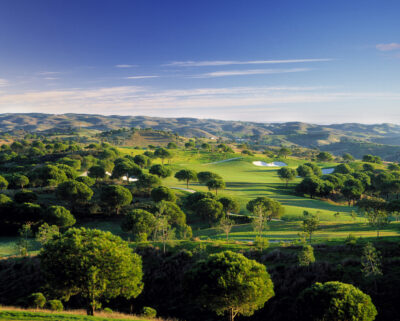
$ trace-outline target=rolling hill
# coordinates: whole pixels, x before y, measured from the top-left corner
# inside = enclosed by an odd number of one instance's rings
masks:
[[[275,123],[264,123],[188,118],[167,118],[140,116],[122,116],[114,115],[110,116],[81,114],[63,114],[59,115],[51,114],[29,113],[25,114],[0,114],[0,133],[12,133],[17,131],[28,132],[78,132],[83,130],[90,131],[105,131],[123,128],[152,128],[158,130],[173,132],[181,136],[190,137],[203,137],[207,138],[216,137],[245,141],[259,145],[293,145],[329,151],[339,155],[345,152],[349,152],[358,158],[367,153],[375,154],[387,160],[394,161],[400,160],[400,125],[392,124],[370,124],[350,123],[326,125],[311,124],[299,122]]]

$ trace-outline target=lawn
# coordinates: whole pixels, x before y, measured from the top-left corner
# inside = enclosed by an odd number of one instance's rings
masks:
[[[161,321],[161,319],[146,318],[142,318],[134,316],[121,314],[117,313],[110,313],[109,315],[101,312],[101,316],[91,316],[83,315],[83,311],[69,311],[65,312],[39,311],[21,310],[23,309],[12,308],[8,310],[6,306],[5,308],[0,308],[0,320],[21,320],[53,321],[87,321],[91,320],[96,321],[114,321],[131,320],[144,321],[157,320]]]

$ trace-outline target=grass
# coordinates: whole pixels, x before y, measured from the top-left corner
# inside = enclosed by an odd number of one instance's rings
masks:
[[[0,307],[0,320],[26,320],[49,321],[59,321],[63,320],[68,321],[87,321],[91,320],[96,321],[116,321],[127,320],[146,321],[157,320],[162,321],[162,319],[154,318],[141,317],[130,315],[114,312],[111,313],[99,312],[94,316],[87,316],[86,311],[82,310],[73,310],[61,312],[57,312],[48,310],[43,310],[23,309],[12,307]]]

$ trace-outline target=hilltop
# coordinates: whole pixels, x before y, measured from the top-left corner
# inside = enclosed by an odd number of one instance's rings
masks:
[[[40,132],[44,133],[55,132],[94,132],[115,130],[123,128],[151,128],[155,130],[170,132],[186,137],[222,138],[243,141],[259,146],[297,146],[328,151],[338,155],[349,152],[359,159],[365,154],[374,154],[390,161],[398,161],[400,157],[400,125],[392,124],[368,124],[352,123],[325,125],[311,124],[299,122],[275,123],[263,123],[190,118],[166,118],[142,116],[122,116],[114,115],[110,116],[81,114],[64,114],[58,115],[50,114],[28,113],[26,114],[0,114],[0,132],[6,133],[25,132]]]

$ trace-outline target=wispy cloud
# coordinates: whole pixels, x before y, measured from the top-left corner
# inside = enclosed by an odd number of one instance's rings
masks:
[[[52,75],[59,74],[62,72],[54,71],[41,71],[43,72],[38,72],[39,75]]]
[[[48,80],[57,80],[60,78],[54,77],[46,77],[43,79]]]
[[[257,108],[265,112],[281,105],[292,104],[295,111],[302,104],[320,103],[351,104],[365,105],[366,101],[370,102],[396,104],[400,103],[400,94],[388,92],[341,92],[331,88],[317,87],[292,87],[288,86],[272,87],[241,87],[207,88],[156,90],[147,87],[131,86],[101,88],[36,91],[30,91],[18,94],[0,93],[0,111],[5,112],[38,112],[53,113],[74,112],[78,113],[84,110],[88,113],[136,115],[156,115],[160,116],[171,115],[179,116],[188,115],[204,117],[213,117],[224,114],[231,115],[231,111],[235,108],[243,113],[251,108]],[[252,118],[249,113],[247,120]],[[253,120],[262,120],[257,117]]]
[[[0,87],[3,86],[7,86],[9,84],[8,80],[1,78],[0,79]]]
[[[161,76],[155,75],[142,75],[140,76],[134,76],[124,77],[124,79],[145,79],[154,78],[158,78]]]
[[[377,44],[376,47],[379,51],[387,51],[400,50],[400,43],[389,43],[387,44]]]
[[[166,66],[170,66],[191,67],[215,66],[239,65],[267,64],[278,64],[293,63],[322,62],[326,62],[334,60],[330,58],[319,58],[317,59],[294,59],[272,60],[262,60],[240,61],[223,60],[209,61],[175,61],[164,65]]]
[[[137,65],[125,64],[119,64],[114,66],[117,68],[130,68],[137,67]]]
[[[235,76],[256,75],[271,74],[290,73],[299,72],[303,72],[311,70],[312,69],[306,68],[293,68],[289,69],[259,69],[241,70],[225,71],[221,71],[206,73],[201,74],[192,76],[194,78],[211,78],[220,77]]]

